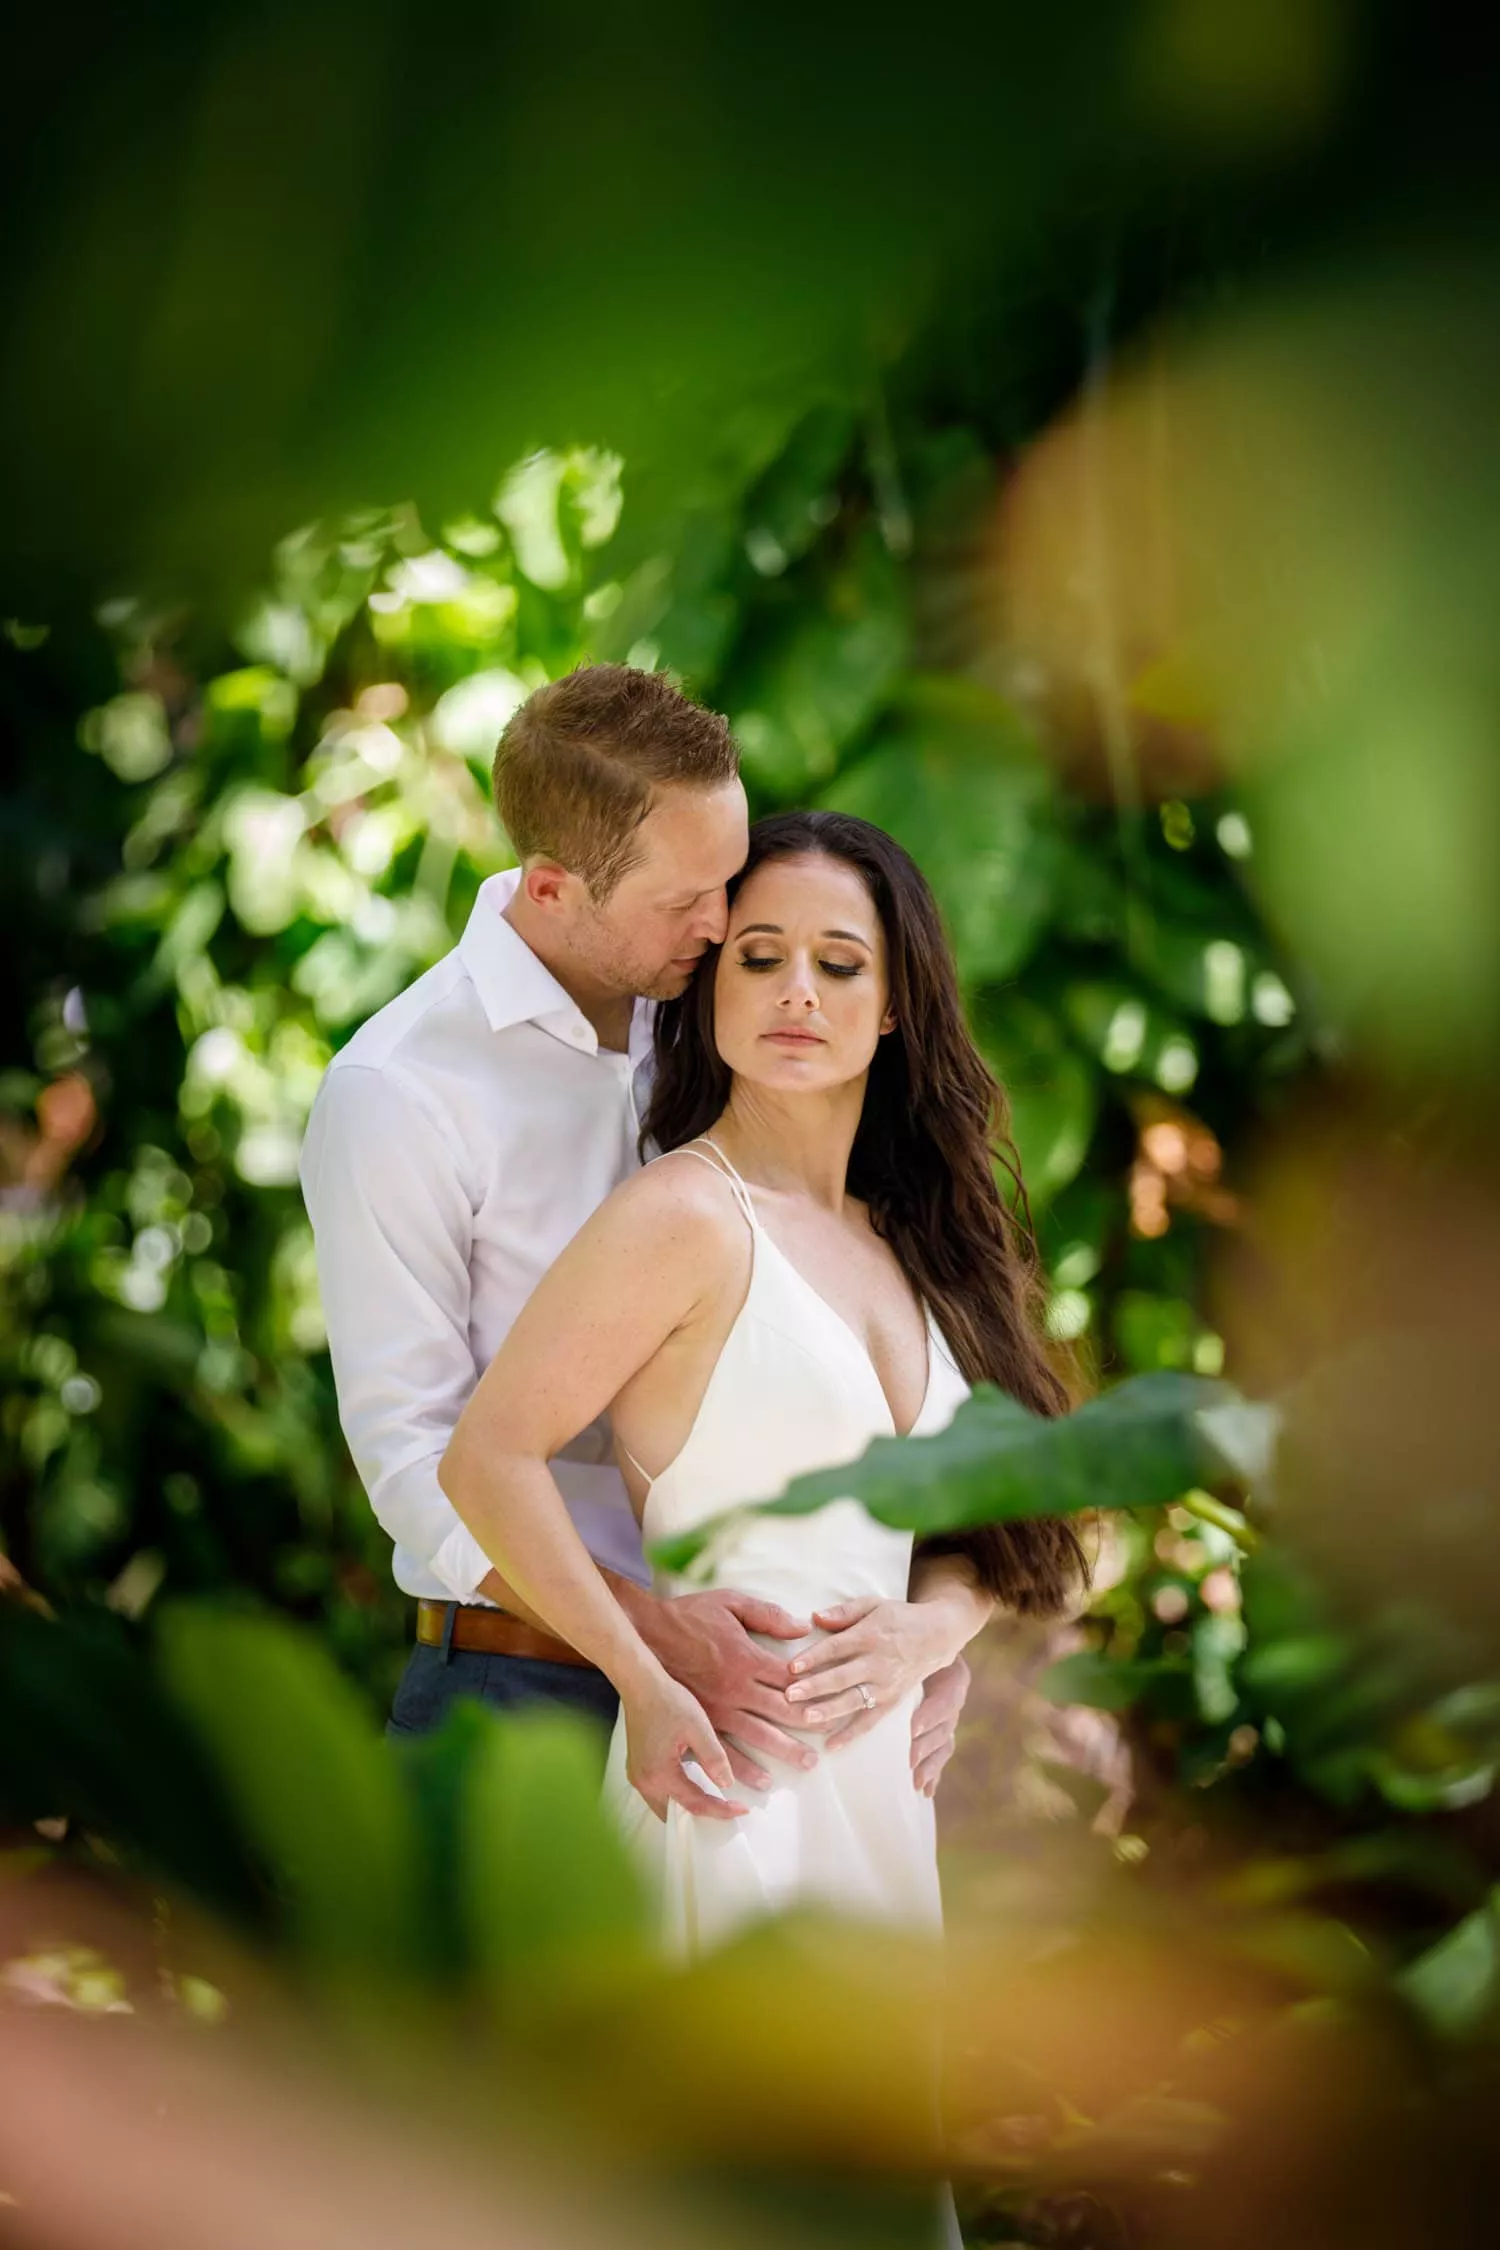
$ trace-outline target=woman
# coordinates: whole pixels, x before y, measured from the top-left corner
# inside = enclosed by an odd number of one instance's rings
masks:
[[[606,1788],[653,1870],[669,1932],[691,1951],[793,1901],[929,1927],[939,1918],[933,1805],[910,1777],[910,1715],[924,1678],[952,1660],[998,1606],[1045,1615],[1065,1608],[1085,1569],[1071,1528],[1045,1518],[922,1544],[877,1524],[854,1499],[801,1518],[744,1517],[715,1545],[712,1582],[776,1601],[810,1623],[787,1713],[819,1721],[803,1738],[825,1752],[808,1769],[773,1763],[770,1787],[752,1807],[739,1794],[723,1747],[696,1700],[663,1670],[628,1622],[572,1529],[546,1461],[606,1406],[648,1542],[859,1454],[873,1436],[939,1431],[978,1379],[997,1383],[1039,1413],[1061,1412],[1067,1397],[1033,1326],[1030,1243],[999,1195],[992,1162],[1000,1096],[965,1030],[953,964],[926,881],[900,847],[871,824],[832,813],[794,813],[759,822],[732,897],[726,942],[658,1018],[656,1087],[643,1134],[665,1152],[607,1200],[536,1290],[461,1418],[440,1473],[453,1504],[530,1607],[612,1679],[622,1698]]]

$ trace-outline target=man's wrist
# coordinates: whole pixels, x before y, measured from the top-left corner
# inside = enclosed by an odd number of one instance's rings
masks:
[[[606,1568],[601,1568],[601,1573],[627,1619],[650,1648],[655,1652],[655,1635],[663,1605],[658,1597],[649,1588]]]

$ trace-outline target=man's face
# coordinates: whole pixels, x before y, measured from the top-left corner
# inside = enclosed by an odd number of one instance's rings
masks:
[[[686,988],[698,960],[709,946],[722,943],[727,923],[726,885],[743,864],[748,852],[748,811],[744,789],[737,779],[711,788],[663,786],[637,835],[638,857],[602,905],[586,898],[576,929],[576,940],[591,974],[608,989],[656,1000],[674,999]]]

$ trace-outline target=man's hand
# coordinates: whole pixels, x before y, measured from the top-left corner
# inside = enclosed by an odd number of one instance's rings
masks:
[[[770,1778],[749,1753],[757,1751],[806,1770],[817,1762],[817,1753],[788,1731],[786,1689],[792,1677],[788,1660],[759,1647],[751,1633],[789,1640],[805,1638],[811,1627],[774,1604],[727,1589],[660,1600],[637,1588],[620,1594],[638,1631],[668,1672],[697,1698],[724,1744],[736,1780],[744,1787],[764,1792]]]
[[[929,1797],[934,1795],[942,1772],[954,1751],[957,1727],[971,1682],[970,1666],[962,1655],[926,1681],[922,1700],[913,1716],[911,1758],[914,1786]]]

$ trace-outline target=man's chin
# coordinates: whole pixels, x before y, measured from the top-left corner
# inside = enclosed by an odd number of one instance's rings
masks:
[[[692,982],[694,970],[670,967],[663,971],[650,983],[641,987],[640,996],[648,1001],[661,1002],[680,998]]]

